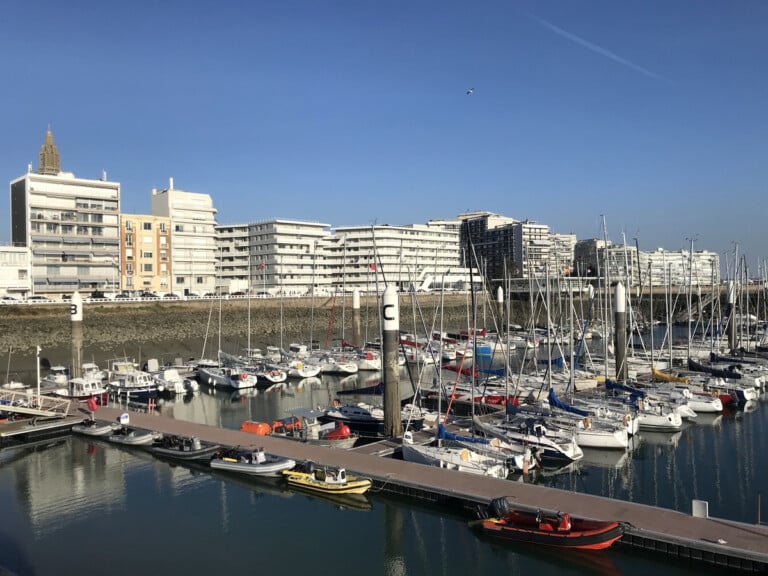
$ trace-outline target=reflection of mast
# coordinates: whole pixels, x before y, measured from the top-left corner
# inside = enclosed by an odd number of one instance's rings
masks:
[[[229,525],[229,515],[227,503],[226,482],[222,481],[219,481],[219,485],[220,489],[219,491],[221,507],[222,518],[221,523],[221,528],[224,533],[227,533],[229,530],[228,523]]]
[[[386,504],[384,516],[385,522],[385,547],[384,551],[385,555],[385,568],[384,573],[388,576],[402,576],[406,574],[406,568],[403,553],[402,537],[403,531],[403,521],[401,508],[394,505]]]

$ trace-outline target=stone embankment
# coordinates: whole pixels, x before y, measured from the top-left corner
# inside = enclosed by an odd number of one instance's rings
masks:
[[[84,303],[82,348],[85,357],[123,354],[122,350],[142,350],[144,356],[174,353],[200,357],[201,343],[207,340],[206,355],[215,356],[220,337],[223,349],[232,350],[244,346],[249,339],[256,345],[279,344],[281,335],[308,341],[310,333],[322,346],[326,340],[338,346],[342,332],[342,318],[346,338],[351,339],[353,327],[352,298],[311,298],[211,300],[172,302],[168,301]],[[0,353],[11,354],[15,368],[22,360],[26,369],[34,365],[36,345],[47,351],[67,351],[71,345],[71,323],[69,303],[30,305],[4,305],[0,307]],[[441,326],[448,330],[468,326],[468,312],[471,308],[467,294],[446,295],[441,305],[440,294],[423,294],[415,300],[408,294],[400,297],[401,330],[422,335]],[[373,340],[379,332],[378,309],[375,299],[362,297],[360,312],[360,333]],[[492,304],[477,303],[477,326],[494,326]],[[515,323],[524,323],[519,312],[511,314]],[[519,310],[525,307],[515,302]]]

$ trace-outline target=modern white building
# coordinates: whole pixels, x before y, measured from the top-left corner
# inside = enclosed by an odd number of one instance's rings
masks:
[[[431,220],[426,224],[414,224],[397,226],[383,225],[338,227],[334,229],[335,234],[328,246],[326,264],[332,289],[369,291],[382,290],[385,284],[394,284],[400,290],[438,290],[443,286],[448,289],[462,289],[468,286],[470,273],[460,262],[459,235],[460,222],[451,220]]]
[[[170,218],[171,228],[171,268],[173,272],[170,291],[182,295],[213,293],[216,288],[217,269],[216,222],[216,212],[210,194],[188,192],[175,189],[172,177],[166,190],[152,189],[151,208],[152,215]]]
[[[25,247],[0,246],[0,296],[9,296],[20,299],[26,298],[31,292],[30,249]]]
[[[325,265],[326,257],[325,247],[330,237],[329,224],[314,222],[284,219],[273,219],[246,224],[220,225],[216,227],[218,273],[217,286],[223,293],[244,292],[295,295],[310,294],[312,285],[316,286],[316,292],[326,292],[330,282]]]
[[[32,293],[57,297],[79,291],[103,290],[114,278],[114,261],[118,258],[120,197],[120,183],[107,181],[106,173],[98,180],[76,178],[74,174],[61,171],[59,152],[53,141],[53,136],[49,128],[39,155],[38,172],[33,172],[30,164],[26,174],[10,182],[11,210],[11,241],[14,246],[30,248],[31,257]]]
[[[642,279],[642,286],[649,286],[651,282],[655,286],[677,286],[710,287],[720,284],[720,259],[717,253],[706,251],[693,251],[687,250],[667,251],[659,247],[655,252],[639,252],[639,267]]]

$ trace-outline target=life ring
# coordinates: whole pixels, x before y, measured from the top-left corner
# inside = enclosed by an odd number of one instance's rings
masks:
[[[628,427],[630,423],[631,419],[630,413],[629,415],[628,413],[624,415],[623,422],[625,427]]]
[[[240,380],[244,381],[247,380],[248,375],[246,374],[248,373],[241,373],[240,376]]]

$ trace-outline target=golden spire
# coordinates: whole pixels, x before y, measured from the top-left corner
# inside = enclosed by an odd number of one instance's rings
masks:
[[[45,142],[41,147],[39,154],[38,174],[57,175],[61,171],[60,162],[60,154],[54,142],[53,135],[49,126],[45,138]]]

